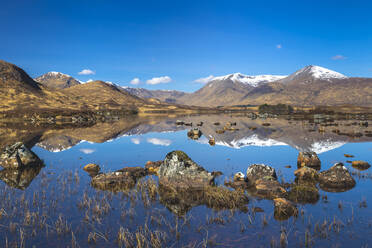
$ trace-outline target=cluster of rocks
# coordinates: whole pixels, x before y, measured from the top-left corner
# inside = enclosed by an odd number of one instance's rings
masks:
[[[279,220],[287,219],[298,214],[296,203],[316,203],[319,198],[318,186],[325,191],[338,192],[348,190],[355,186],[355,181],[342,163],[337,163],[329,169],[320,173],[316,170],[320,168],[320,161],[316,153],[301,152],[298,157],[298,169],[294,172],[295,178],[294,183],[280,183],[274,168],[264,164],[253,164],[249,166],[245,174],[241,172],[235,174],[232,181],[224,183],[235,190],[229,190],[225,187],[215,186],[214,182],[216,177],[223,173],[217,172],[209,172],[195,162],[185,153],[181,151],[174,151],[167,154],[163,161],[147,162],[144,168],[140,167],[126,167],[115,172],[101,173],[98,165],[88,164],[84,168],[92,177],[92,186],[102,190],[121,191],[133,188],[136,184],[138,178],[153,174],[157,175],[159,179],[159,185],[158,189],[159,199],[167,208],[178,215],[182,215],[195,206],[203,204],[215,208],[234,208],[245,209],[248,199],[247,195],[273,200],[274,206],[274,217]]]

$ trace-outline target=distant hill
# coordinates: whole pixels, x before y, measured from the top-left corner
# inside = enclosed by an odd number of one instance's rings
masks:
[[[39,113],[46,112],[50,113],[71,112],[81,112],[103,110],[108,110],[148,112],[196,112],[200,109],[170,104],[165,104],[155,100],[149,99],[148,100],[140,98],[129,93],[121,87],[111,83],[101,81],[97,81],[81,84],[67,84],[68,87],[61,89],[54,87],[48,87],[41,83],[36,82],[25,72],[20,68],[14,65],[4,61],[0,61],[0,112],[17,113],[17,115],[31,115],[34,113]]]
[[[49,72],[38,77],[34,80],[45,86],[54,89],[62,89],[74,86],[80,84],[80,82],[74,78],[66,74],[60,73],[61,72],[56,72],[52,71],[54,72]]]
[[[173,90],[150,90],[142,88],[123,87],[126,91],[133,95],[137,96],[141,98],[154,98],[158,99],[163,102],[171,103],[175,103],[179,99],[189,94],[184,92]]]

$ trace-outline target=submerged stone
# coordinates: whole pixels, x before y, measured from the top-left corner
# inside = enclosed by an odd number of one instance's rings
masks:
[[[318,202],[320,197],[319,195],[319,191],[315,184],[309,183],[295,183],[290,186],[290,189],[288,193],[288,199],[294,202],[304,204],[314,204]]]
[[[82,169],[90,174],[90,176],[94,176],[98,174],[100,170],[100,169],[99,165],[91,163],[86,165],[83,167],[84,168]]]
[[[297,181],[309,181],[313,182],[317,181],[319,176],[317,171],[315,169],[305,166],[298,169],[294,172]]]
[[[294,205],[289,201],[284,198],[275,198],[274,201],[274,218],[277,220],[286,220],[292,216],[297,216],[298,214],[298,210],[295,205]]]
[[[361,171],[366,170],[370,168],[370,164],[368,162],[359,160],[357,161],[352,161],[352,167],[356,169],[361,170]]]

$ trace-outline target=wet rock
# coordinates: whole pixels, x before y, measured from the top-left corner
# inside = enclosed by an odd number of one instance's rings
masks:
[[[160,166],[163,162],[164,161],[148,161],[145,166],[145,167],[147,170],[149,174],[157,174],[158,171]]]
[[[352,167],[356,169],[361,170],[361,171],[366,170],[370,168],[370,164],[369,163],[365,161],[358,160],[356,161],[352,161]]]
[[[221,134],[225,133],[225,130],[221,129],[223,130],[218,130],[214,131],[218,134]]]
[[[298,168],[305,166],[319,170],[320,170],[321,164],[321,163],[316,153],[314,152],[300,152],[298,156],[297,163]]]
[[[345,157],[350,158],[354,157],[354,155],[348,154],[344,154]]]
[[[287,195],[287,191],[281,186],[279,182],[273,179],[271,180],[264,179],[260,179],[255,181],[255,190],[254,195],[267,199],[272,199],[280,197],[286,197]]]
[[[243,173],[241,172],[239,172],[235,174],[233,178],[234,181],[245,181],[245,177]]]
[[[100,169],[99,165],[91,163],[86,165],[83,168],[83,170],[87,172],[92,176],[94,176],[98,174],[100,170]]]
[[[294,172],[297,181],[308,181],[315,182],[317,181],[319,176],[317,171],[315,169],[305,166],[298,169]]]
[[[197,128],[193,128],[195,129],[190,129],[192,130],[188,131],[187,136],[192,139],[196,140],[200,138],[202,134],[202,132]]]
[[[298,209],[289,201],[283,198],[278,198],[274,199],[274,207],[275,205],[274,212],[274,218],[277,220],[286,220],[292,216],[297,216],[298,214]]]
[[[159,179],[159,183],[173,187],[178,188],[202,188],[211,184],[214,180],[214,176],[189,158],[187,154],[181,151],[174,151],[167,154],[165,159],[161,165],[158,172]]]
[[[202,120],[201,122],[197,123],[197,126],[202,126],[203,124]]]
[[[176,125],[184,125],[184,122],[180,120],[177,120],[176,123]]]
[[[356,183],[352,176],[350,174],[346,167],[341,163],[336,163],[336,164],[329,169],[329,170],[321,172],[319,175],[319,185],[323,190],[333,192],[341,192],[346,191],[354,187]]]
[[[211,146],[215,146],[215,140],[216,139],[212,138],[208,140],[210,141],[208,142]]]
[[[263,164],[253,164],[249,167],[248,167],[246,175],[247,177],[247,179],[250,184],[254,184],[255,181],[259,179],[269,180],[273,179],[276,180],[277,178],[276,172],[275,169],[267,165]]]
[[[318,202],[320,197],[319,195],[319,191],[315,184],[309,183],[295,183],[290,186],[290,189],[288,193],[288,199],[294,202],[302,204],[314,204]]]
[[[19,189],[24,190],[30,185],[33,180],[39,173],[44,165],[45,164],[40,164],[32,166],[31,166],[18,169],[9,169],[11,168],[1,170],[0,173],[0,180],[1,180],[7,184],[8,186]]]
[[[0,156],[0,165],[5,168],[8,168],[17,169],[29,166],[37,166],[41,164],[42,164],[42,162],[37,156],[37,155],[27,148],[23,143],[19,142],[18,142],[14,144],[6,147]]]
[[[134,187],[137,181],[137,179],[146,175],[146,170],[141,167],[127,167],[120,170],[113,172],[105,173],[101,173],[92,178],[91,185],[95,188],[102,190],[107,190],[115,192],[126,191]]]

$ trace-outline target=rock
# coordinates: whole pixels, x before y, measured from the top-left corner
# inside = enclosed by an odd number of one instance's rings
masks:
[[[218,130],[214,131],[218,134],[221,134],[225,133],[225,130],[221,129],[223,130]]]
[[[268,123],[262,123],[262,126],[270,126],[272,124]]]
[[[352,167],[356,169],[361,170],[361,171],[366,170],[370,168],[370,164],[368,162],[359,160],[357,161],[352,161]]]
[[[176,123],[176,125],[184,125],[184,122],[180,120],[177,120]]]
[[[158,171],[160,166],[161,165],[163,161],[158,161],[152,162],[154,161],[148,161],[145,166],[145,167],[147,170],[149,174],[157,174]]]
[[[333,192],[340,192],[348,190],[354,187],[356,183],[345,166],[341,163],[337,163],[328,170],[324,171],[319,174],[319,185],[323,190]]]
[[[260,179],[255,181],[255,190],[254,194],[257,196],[268,199],[271,199],[281,197],[285,197],[287,196],[287,192],[279,183],[279,182],[273,179],[271,180]]]
[[[215,139],[212,137],[213,138],[209,139],[209,143],[211,146],[215,146]]]
[[[91,183],[93,187],[102,190],[107,190],[115,192],[126,191],[134,187],[137,181],[137,179],[146,175],[146,170],[141,167],[126,167],[114,172],[105,173],[101,173],[93,177]]]
[[[283,167],[287,168],[291,168],[293,166],[289,165],[287,165]]]
[[[178,188],[202,188],[213,183],[214,176],[203,168],[190,159],[187,154],[181,151],[172,151],[166,155],[165,159],[161,165],[158,172],[159,179],[159,183],[168,186]]]
[[[233,178],[234,181],[244,181],[245,179],[245,177],[243,173],[241,172],[239,172],[235,174]]]
[[[297,163],[298,168],[305,166],[319,170],[320,170],[321,164],[321,163],[316,153],[314,152],[300,152],[298,156]]]
[[[247,170],[247,179],[250,184],[253,184],[256,180],[261,179],[271,180],[272,179],[276,180],[277,178],[276,172],[275,169],[269,166],[262,164],[252,164]]]
[[[197,126],[202,126],[203,124],[202,120],[201,122],[197,123]]]
[[[348,154],[344,154],[345,157],[350,158],[354,157],[354,155]]]
[[[274,207],[275,205],[274,212],[274,218],[278,220],[286,220],[292,216],[297,216],[298,214],[298,209],[289,201],[283,198],[275,198],[274,201]]]
[[[297,180],[300,181],[312,181],[314,182],[318,180],[318,173],[315,169],[305,166],[298,169],[294,172],[295,175]]]
[[[42,162],[37,156],[37,155],[27,148],[23,143],[19,142],[18,142],[14,144],[6,147],[0,156],[0,165],[5,168],[9,168],[16,169],[22,168],[28,166],[38,165],[42,164]]]
[[[215,123],[213,124],[217,126],[221,124],[219,122],[215,122]]]
[[[92,176],[94,176],[98,174],[100,170],[100,169],[99,165],[91,163],[86,165],[83,168],[83,170],[87,172]]]
[[[187,136],[195,140],[199,139],[201,137],[202,133],[198,128],[193,128],[195,129],[190,129],[192,130],[188,131]]]

